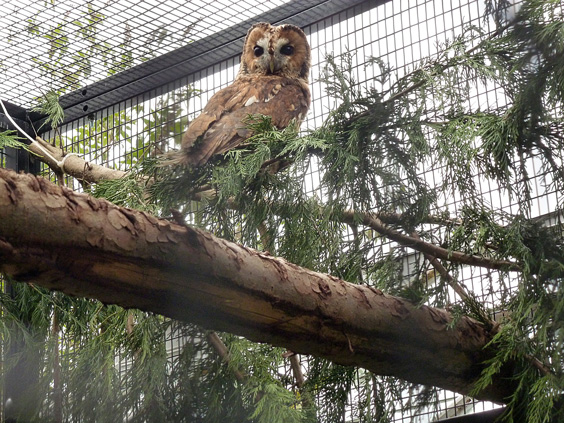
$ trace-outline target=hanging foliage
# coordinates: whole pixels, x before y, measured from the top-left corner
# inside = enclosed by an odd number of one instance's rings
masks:
[[[564,19],[561,1],[526,0],[513,20],[503,20],[504,2],[488,2],[488,11],[497,18],[497,29],[490,33],[472,25],[411,71],[403,74],[376,58],[368,61],[379,77],[362,85],[355,79],[354,54],[329,55],[320,79],[336,106],[319,129],[300,134],[292,127],[277,131],[266,116],[249,116],[247,124],[254,135],[238,148],[197,169],[172,169],[161,166],[155,152],[175,139],[185,125],[179,103],[194,94],[191,89],[161,101],[143,125],[161,124],[161,134],[147,130],[151,139],[142,139],[129,125],[142,111],[133,109],[113,117],[123,123],[117,133],[108,132],[108,117],[96,122],[104,135],[91,137],[93,145],[79,147],[83,153],[125,139],[133,147],[150,152],[128,158],[129,174],[120,180],[99,181],[88,187],[90,193],[115,202],[206,229],[218,236],[283,258],[298,265],[410,299],[414,304],[448,308],[455,317],[470,315],[487,327],[493,338],[488,347],[494,352],[474,390],[477,395],[511,362],[516,391],[507,401],[504,422],[553,422],[563,418],[564,265],[562,216],[564,129]],[[147,313],[51,293],[34,286],[15,284],[15,296],[3,295],[1,327],[8,345],[23,342],[30,351],[40,351],[42,368],[37,383],[45,397],[35,401],[35,417],[86,421],[263,422],[391,422],[407,391],[414,402],[404,406],[438,413],[438,390],[333,364],[320,358],[302,357],[303,384],[290,369],[293,353],[226,334],[215,334],[220,342],[212,342],[208,331]],[[532,209],[536,198],[549,195],[556,199],[549,216],[538,218]],[[484,86],[504,100],[484,106],[467,100]],[[470,269],[493,300],[460,283],[460,275]],[[315,195],[303,188],[311,172],[318,172],[322,179]],[[172,361],[167,358],[167,341],[175,335],[184,339]],[[0,132],[0,146],[20,147],[14,135]],[[54,122],[60,121],[60,111],[50,100],[44,105]],[[499,208],[482,187],[487,183],[502,200]],[[533,185],[533,168],[543,173],[543,182]],[[516,200],[511,210],[502,206],[504,198]],[[96,36],[84,27],[84,38]]]

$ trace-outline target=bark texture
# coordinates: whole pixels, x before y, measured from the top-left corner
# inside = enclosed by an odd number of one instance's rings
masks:
[[[310,271],[283,260],[218,238],[204,231],[161,220],[142,212],[118,207],[106,201],[59,187],[41,178],[0,169],[0,270],[21,281],[31,282],[72,295],[96,298],[103,302],[150,311],[177,319],[196,323],[206,328],[234,333],[256,341],[285,347],[295,352],[320,356],[341,364],[363,367],[381,375],[392,375],[414,382],[441,387],[467,394],[481,371],[481,364],[489,355],[483,348],[491,338],[482,325],[469,318],[462,318],[451,327],[452,317],[447,311],[424,306],[416,307],[404,299],[387,295],[378,290],[348,283],[331,276]],[[480,397],[502,403],[511,393],[511,385],[501,378]]]

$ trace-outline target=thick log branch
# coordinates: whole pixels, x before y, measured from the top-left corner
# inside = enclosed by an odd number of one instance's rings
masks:
[[[386,226],[386,223],[397,223],[402,220],[399,215],[364,213],[349,211],[344,211],[341,217],[342,221],[349,224],[360,223],[399,243],[399,244],[436,258],[493,269],[498,269],[516,271],[522,271],[517,263],[501,260],[493,260],[485,257],[470,255],[456,251],[451,251],[416,238],[405,235]],[[55,172],[60,175],[67,174],[87,183],[96,183],[105,180],[114,180],[123,178],[127,173],[117,169],[113,169],[93,163],[88,162],[75,153],[64,153],[62,149],[53,146],[39,137],[31,142],[28,148]],[[202,190],[195,193],[194,198],[199,201],[204,197],[209,201],[215,197],[216,192],[202,186]],[[430,215],[427,223],[443,223],[443,221]],[[232,204],[235,209],[238,205]]]
[[[423,306],[417,307],[403,299],[387,295],[378,290],[348,283],[331,276],[310,271],[283,260],[215,237],[207,232],[158,219],[145,213],[118,207],[107,202],[57,186],[41,178],[0,170],[0,270],[21,281],[27,281],[73,295],[96,298],[103,302],[150,311],[181,320],[197,323],[206,328],[234,333],[256,341],[284,347],[296,352],[320,356],[344,365],[360,366],[382,375],[393,375],[413,382],[441,387],[468,394],[481,370],[481,362],[490,356],[484,347],[492,337],[481,324],[469,318],[461,318],[454,323],[448,311]],[[511,385],[501,377],[480,398],[503,402],[511,393]]]

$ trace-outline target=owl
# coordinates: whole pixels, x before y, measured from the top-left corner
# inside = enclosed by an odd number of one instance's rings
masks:
[[[181,149],[173,160],[177,164],[195,167],[202,166],[214,156],[235,148],[252,135],[251,131],[245,127],[244,121],[249,115],[258,114],[270,116],[272,124],[279,129],[287,127],[293,120],[299,125],[307,113],[311,99],[308,82],[311,56],[309,47],[305,34],[299,27],[288,24],[273,26],[268,23],[257,23],[250,28],[245,39],[239,71],[233,83],[212,96],[200,115],[191,122],[182,139]]]

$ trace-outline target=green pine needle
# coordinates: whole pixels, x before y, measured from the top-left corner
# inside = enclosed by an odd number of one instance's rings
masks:
[[[49,124],[52,128],[56,128],[63,122],[64,118],[64,111],[62,107],[59,102],[59,94],[55,91],[49,91],[37,100],[39,100],[39,105],[33,108],[32,107],[32,111],[38,112],[43,114],[47,116],[45,121],[43,125]]]
[[[31,152],[28,147],[25,143],[21,141],[16,131],[10,130],[5,131],[0,131],[0,149],[7,148],[25,149],[27,151]]]

